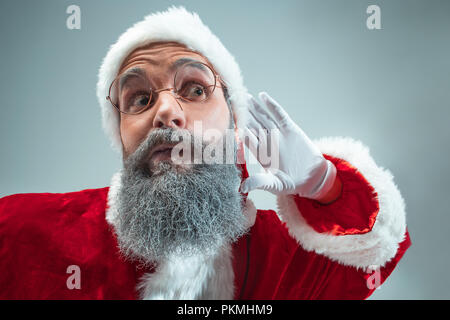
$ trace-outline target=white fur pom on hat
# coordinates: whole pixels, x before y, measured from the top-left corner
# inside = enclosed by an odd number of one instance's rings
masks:
[[[106,100],[110,85],[116,76],[123,61],[134,50],[152,42],[167,41],[173,41],[186,45],[189,49],[201,54],[209,60],[228,86],[228,92],[232,108],[236,116],[238,128],[242,128],[246,125],[248,100],[248,93],[244,85],[240,69],[234,58],[223,45],[220,41],[201,20],[197,14],[188,12],[185,8],[172,6],[165,11],[151,14],[147,16],[141,21],[135,24],[120,36],[116,43],[111,46],[101,65],[98,76],[97,95],[102,111],[102,121],[104,130],[111,140],[113,146],[116,150],[121,151],[121,142],[119,128],[119,118],[118,111]]]

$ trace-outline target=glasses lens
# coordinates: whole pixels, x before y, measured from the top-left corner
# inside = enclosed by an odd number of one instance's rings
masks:
[[[137,114],[147,109],[150,104],[152,97],[152,93],[150,90],[150,85],[148,80],[143,76],[139,74],[130,72],[132,73],[126,73],[116,78],[113,83],[110,90],[110,96],[113,103],[121,112],[132,114]]]
[[[175,92],[182,98],[188,101],[195,102],[200,102],[209,98],[215,89],[216,81],[215,75],[209,67],[201,63],[194,62],[183,65],[176,71],[174,83]]]

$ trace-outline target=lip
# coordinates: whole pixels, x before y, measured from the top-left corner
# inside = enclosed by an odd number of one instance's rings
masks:
[[[165,144],[161,144],[155,147],[151,152],[148,158],[150,160],[148,161],[157,160],[154,158],[170,158],[171,152],[173,148],[176,145],[172,144],[167,144],[166,142]]]

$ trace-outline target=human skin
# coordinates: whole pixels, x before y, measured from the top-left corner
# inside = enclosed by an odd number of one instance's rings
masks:
[[[164,127],[170,127],[176,129],[185,129],[193,133],[195,121],[201,121],[203,131],[213,129],[223,132],[228,128],[230,119],[230,112],[221,87],[217,86],[212,95],[208,100],[199,104],[184,104],[176,99],[169,91],[160,92],[157,99],[152,107],[142,113],[136,115],[120,114],[120,133],[125,158],[136,150],[140,144],[153,129]],[[205,57],[188,49],[183,45],[173,42],[157,42],[134,50],[124,61],[120,69],[119,74],[131,68],[138,67],[144,69],[152,82],[152,86],[154,90],[173,87],[173,73],[167,72],[172,63],[181,58],[190,58],[205,63],[209,66],[213,67]],[[183,106],[181,109],[179,103]]]
[[[214,91],[212,96],[202,104],[180,107],[179,103],[169,91],[160,92],[152,107],[142,113],[133,115],[120,113],[120,133],[124,158],[133,153],[152,130],[163,127],[170,127],[176,129],[185,129],[193,133],[195,121],[201,121],[203,131],[213,129],[223,132],[228,128],[230,119],[230,111],[224,96],[223,89],[219,86]],[[190,58],[205,63],[215,70],[206,58],[200,54],[192,51],[185,46],[175,42],[155,42],[148,45],[138,48],[130,53],[125,59],[120,68],[119,74],[131,68],[137,67],[142,68],[152,81],[152,86],[154,90],[173,87],[173,74],[166,71],[174,62],[181,58]],[[328,204],[336,200],[341,193],[342,185],[338,177],[337,177],[333,187],[327,194],[317,201],[323,204]]]

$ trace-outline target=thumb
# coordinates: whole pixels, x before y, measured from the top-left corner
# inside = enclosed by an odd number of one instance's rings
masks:
[[[256,189],[271,191],[275,189],[278,182],[277,181],[277,177],[270,173],[258,173],[249,177],[244,181],[242,182],[241,186],[241,190],[243,193],[247,193]]]

